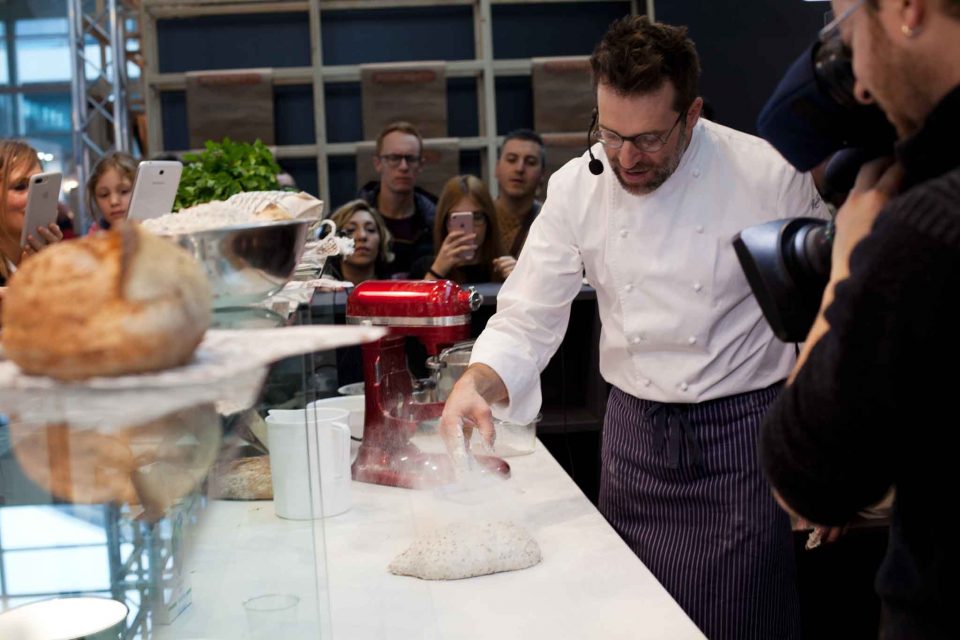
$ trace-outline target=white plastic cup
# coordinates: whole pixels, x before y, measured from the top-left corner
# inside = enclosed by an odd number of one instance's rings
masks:
[[[347,395],[327,398],[315,401],[307,405],[308,410],[315,408],[336,408],[348,411],[349,415],[347,421],[351,431],[351,462],[356,458],[364,430],[365,406],[365,395]]]
[[[300,520],[338,515],[351,507],[350,429],[347,423],[348,411],[335,408],[311,408],[307,410],[283,411],[270,410],[266,419],[268,445],[276,515],[282,518]]]

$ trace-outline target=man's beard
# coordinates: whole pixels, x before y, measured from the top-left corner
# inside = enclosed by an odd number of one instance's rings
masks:
[[[647,183],[640,185],[634,185],[625,182],[621,173],[622,169],[614,156],[611,162],[614,173],[623,189],[633,195],[647,195],[663,185],[676,170],[681,160],[687,145],[685,123],[682,123],[674,153],[665,159],[662,163],[640,168],[648,169],[653,176]]]

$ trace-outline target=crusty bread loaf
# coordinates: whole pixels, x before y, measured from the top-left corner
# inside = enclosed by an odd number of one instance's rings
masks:
[[[10,281],[2,309],[3,343],[7,356],[28,374],[45,375],[64,380],[79,380],[94,376],[112,376],[159,370],[187,363],[203,336],[211,321],[211,288],[199,265],[183,249],[132,224],[120,224],[112,231],[50,246],[25,262]]]

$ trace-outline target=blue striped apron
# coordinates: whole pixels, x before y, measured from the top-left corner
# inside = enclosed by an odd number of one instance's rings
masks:
[[[599,510],[710,640],[779,640],[800,638],[800,617],[792,536],[787,515],[776,505],[758,464],[756,443],[762,416],[779,391],[781,385],[698,404],[664,404],[635,398],[615,387],[610,394],[603,433]]]

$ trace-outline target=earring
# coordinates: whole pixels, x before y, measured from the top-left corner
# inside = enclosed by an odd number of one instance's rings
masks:
[[[911,27],[904,23],[901,26],[901,33],[908,38],[912,38],[917,34],[917,29]]]

